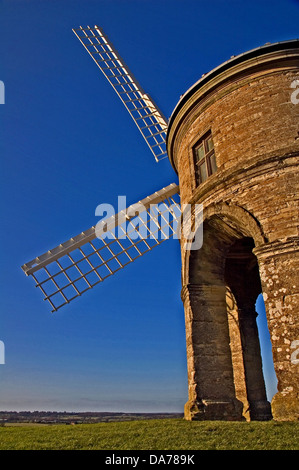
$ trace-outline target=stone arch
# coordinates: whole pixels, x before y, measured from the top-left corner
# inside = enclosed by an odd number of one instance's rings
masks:
[[[216,223],[217,219],[219,223],[223,222],[227,225],[227,229],[230,229],[231,233],[235,233],[235,238],[252,237],[256,248],[266,243],[267,239],[259,222],[251,213],[242,207],[228,202],[223,202],[211,205],[204,209],[203,214],[203,221],[204,223],[213,218]],[[184,262],[182,268],[182,282],[183,286],[188,284],[191,282],[189,278],[189,258],[192,251],[186,251],[183,255]]]
[[[242,415],[247,419],[271,419],[270,404],[267,402],[256,322],[255,302],[261,288],[257,259],[251,250],[265,243],[265,237],[258,221],[247,211],[241,207],[225,203],[211,205],[204,211],[203,232],[203,244],[201,249],[186,252],[182,298],[185,304],[188,362],[189,392],[189,400],[185,408],[185,414],[188,419],[242,419]]]

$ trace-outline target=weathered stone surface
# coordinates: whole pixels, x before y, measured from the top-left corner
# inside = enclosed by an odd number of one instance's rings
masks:
[[[204,204],[204,235],[202,249],[195,251],[185,251],[185,240],[181,239],[182,265],[182,295],[185,311],[189,397],[185,410],[185,419],[271,419],[271,410],[266,398],[256,320],[255,303],[257,296],[262,292],[264,297],[268,323],[273,349],[273,360],[278,382],[278,392],[272,400],[272,415],[276,420],[293,420],[299,418],[299,362],[296,351],[299,347],[299,237],[298,224],[299,206],[298,202],[299,186],[298,166],[299,144],[299,105],[291,102],[291,83],[299,77],[298,42],[288,47],[266,48],[258,53],[258,59],[251,57],[235,63],[206,82],[202,86],[198,85],[180,102],[170,123],[168,133],[168,152],[179,177],[181,200],[183,204]],[[201,184],[196,187],[193,153],[194,144],[207,132],[211,130],[218,170]]]

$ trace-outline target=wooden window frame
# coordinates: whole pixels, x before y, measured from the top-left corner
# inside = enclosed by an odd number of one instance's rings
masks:
[[[210,129],[194,144],[192,148],[193,160],[194,168],[195,182],[196,188],[210,177],[215,171],[212,170],[211,157],[215,156],[215,152],[214,145],[212,137],[212,133]],[[197,160],[196,150],[203,144],[204,156],[199,160]],[[205,180],[201,178],[199,170],[199,166],[205,165],[206,176]],[[211,138],[213,146],[210,151],[208,147],[208,142]],[[197,163],[201,162],[201,165]],[[217,164],[216,169],[217,171]]]

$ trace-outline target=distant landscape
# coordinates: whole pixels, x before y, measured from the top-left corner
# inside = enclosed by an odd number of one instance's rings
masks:
[[[28,423],[35,424],[65,424],[69,425],[80,424],[88,424],[104,422],[131,421],[133,420],[183,418],[183,413],[134,413],[112,412],[74,412],[38,411],[0,411],[0,426]]]

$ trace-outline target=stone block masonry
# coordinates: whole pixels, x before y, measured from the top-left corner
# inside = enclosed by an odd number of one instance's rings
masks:
[[[189,396],[185,409],[185,419],[265,420],[273,418],[277,420],[295,420],[299,418],[299,362],[296,358],[299,345],[299,235],[298,225],[299,205],[299,178],[298,167],[299,145],[299,106],[291,98],[294,89],[293,85],[299,77],[299,40],[294,40],[264,46],[234,58],[208,74],[187,91],[174,110],[169,123],[167,139],[168,156],[179,177],[181,202],[187,204],[202,203],[204,208],[204,232],[202,249],[195,251],[186,251],[183,238],[181,242],[182,268],[182,295],[185,311]],[[278,392],[269,405],[266,396],[256,319],[255,303],[259,293],[263,293],[272,345],[274,366],[278,382]],[[208,160],[198,163],[195,157],[195,149],[207,133],[212,137],[217,168],[212,171]],[[208,176],[203,182],[198,180],[196,166],[205,163]]]

